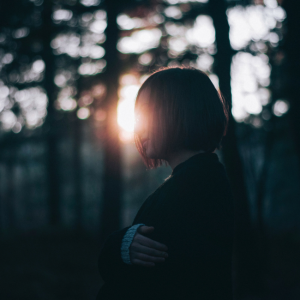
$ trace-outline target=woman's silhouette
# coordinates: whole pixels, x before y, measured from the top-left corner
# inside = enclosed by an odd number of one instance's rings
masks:
[[[135,105],[135,140],[136,146],[146,166],[150,169],[159,167],[164,163],[171,166],[173,173],[144,201],[131,226],[112,233],[105,242],[102,247],[99,259],[99,270],[104,282],[96,299],[140,299],[175,299],[232,300],[232,289],[231,266],[234,224],[232,195],[225,170],[214,151],[220,147],[221,141],[226,132],[228,121],[228,108],[221,93],[217,91],[207,75],[198,69],[183,66],[161,68],[148,77],[139,90]]]

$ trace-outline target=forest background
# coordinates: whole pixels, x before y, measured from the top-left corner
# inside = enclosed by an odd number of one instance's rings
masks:
[[[299,2],[290,0],[114,0],[12,0],[0,2],[0,211],[1,269],[0,298],[5,300],[22,299],[95,299],[102,282],[97,270],[97,258],[102,243],[111,232],[129,226],[142,203],[171,173],[170,166],[147,171],[133,143],[134,103],[137,91],[145,79],[160,66],[190,65],[206,72],[214,84],[223,94],[231,107],[230,126],[221,151],[216,151],[226,168],[234,192],[237,226],[234,260],[234,299],[300,299],[300,205],[299,201],[300,161],[300,103],[297,92],[300,85]]]

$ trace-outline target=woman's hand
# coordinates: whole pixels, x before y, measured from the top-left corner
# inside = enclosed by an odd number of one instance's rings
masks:
[[[129,248],[130,259],[132,264],[148,267],[152,267],[155,266],[155,263],[164,262],[166,257],[168,257],[167,251],[168,249],[166,245],[162,244],[144,236],[144,235],[149,233],[153,231],[155,227],[151,226],[152,227],[142,225],[138,228],[131,244]]]

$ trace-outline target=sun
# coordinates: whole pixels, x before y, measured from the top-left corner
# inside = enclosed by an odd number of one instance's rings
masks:
[[[133,135],[135,122],[134,107],[137,94],[139,87],[138,85],[126,85],[120,88],[119,95],[120,97],[118,102],[117,113],[117,121],[123,132],[122,135],[129,136]]]
[[[133,132],[134,130],[134,101],[124,100],[119,102],[117,110],[118,109],[117,115],[118,113],[118,125],[123,129],[129,132]]]

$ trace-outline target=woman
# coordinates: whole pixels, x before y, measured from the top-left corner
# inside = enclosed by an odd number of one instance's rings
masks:
[[[148,77],[139,90],[135,105],[136,122],[135,127],[135,142],[146,166],[151,169],[160,166],[164,163],[171,165],[172,174],[147,198],[138,212],[131,226],[115,232],[110,235],[102,247],[99,259],[99,271],[105,283],[100,290],[97,298],[102,300],[111,299],[189,299],[222,300],[232,299],[231,262],[234,224],[232,196],[225,170],[214,151],[220,147],[221,141],[226,132],[228,120],[228,109],[223,98],[205,73],[194,68],[181,66],[161,68]]]

